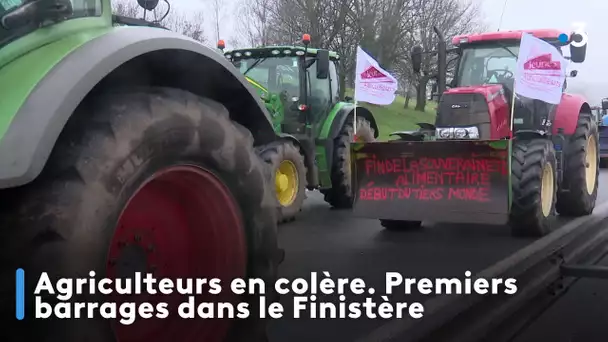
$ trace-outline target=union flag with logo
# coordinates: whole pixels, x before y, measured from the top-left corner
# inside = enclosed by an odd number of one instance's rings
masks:
[[[518,58],[517,70],[515,82],[515,92],[519,95],[553,104],[559,104],[561,100],[568,62],[556,48],[550,44],[529,34],[524,33],[522,36]]]
[[[378,63],[360,47],[357,47],[356,79],[355,82],[355,100],[380,105],[386,105],[390,104],[394,101],[398,87],[397,79],[380,67]]]

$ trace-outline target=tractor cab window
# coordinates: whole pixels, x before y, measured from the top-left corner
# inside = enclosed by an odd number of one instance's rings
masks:
[[[332,61],[330,61],[329,75],[330,79],[332,102],[336,102],[339,101],[339,90],[340,92],[339,82],[336,65],[336,63]]]
[[[330,79],[318,79],[316,76],[316,68],[317,62],[314,62],[307,71],[308,87],[308,105],[309,103],[313,123],[317,123],[323,120],[323,113],[325,113],[332,102],[332,95],[330,89]]]
[[[502,84],[512,91],[514,84],[514,77],[516,70],[517,60],[517,56],[519,52],[519,45],[488,44],[490,45],[474,45],[463,49],[462,56],[458,70],[458,86],[468,86],[488,84]]]
[[[102,10],[101,0],[62,0],[71,6],[71,14],[66,18],[70,19],[88,17],[101,16]],[[27,27],[19,26],[12,27],[8,29],[3,26],[0,26],[0,46],[7,44],[19,37],[29,33],[38,28],[34,26]],[[14,12],[21,7],[32,1],[26,0],[0,0],[0,18],[2,18],[10,23],[7,16]],[[26,22],[28,21],[14,17],[13,22]]]
[[[297,57],[261,57],[263,58],[244,59],[239,62],[240,66],[240,71],[247,77],[257,83],[271,93],[277,94],[285,101],[293,101],[293,97],[299,97],[299,66]]]

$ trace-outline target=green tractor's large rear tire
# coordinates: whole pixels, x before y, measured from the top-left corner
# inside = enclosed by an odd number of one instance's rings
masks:
[[[275,143],[265,148],[261,154],[262,158],[270,165],[273,171],[273,183],[278,203],[277,221],[280,223],[293,221],[301,210],[306,196],[306,180],[307,170],[303,156],[300,152],[299,148],[290,141],[283,141],[285,142]]]
[[[357,132],[355,138],[353,127],[353,119],[349,118],[343,127],[339,135],[334,142],[334,153],[331,172],[331,176],[332,188],[325,191],[325,200],[333,207],[337,209],[347,209],[352,207],[353,199],[351,176],[350,151],[350,143],[355,141],[362,142],[371,142],[375,140],[375,133],[369,121],[361,117],[357,117]]]
[[[591,214],[595,206],[597,196],[600,160],[599,155],[599,137],[597,124],[592,118],[591,114],[581,113],[579,117],[575,133],[571,136],[570,141],[564,153],[564,167],[563,186],[567,191],[558,191],[556,208],[558,213],[565,216],[582,216]]]
[[[33,183],[17,188],[0,190],[0,223],[4,241],[11,242],[2,252],[4,266],[3,279],[13,278],[16,267],[25,268],[27,292],[31,294],[41,272],[48,272],[51,278],[88,278],[93,270],[97,280],[103,277],[130,277],[136,272],[151,273],[157,278],[220,278],[223,291],[217,295],[208,294],[194,295],[195,303],[225,301],[248,302],[252,318],[231,320],[180,319],[176,311],[179,303],[187,301],[188,296],[165,296],[143,299],[153,303],[157,300],[169,303],[168,319],[139,318],[131,325],[118,325],[115,331],[119,340],[140,341],[266,341],[265,322],[258,318],[259,300],[256,295],[245,295],[242,299],[230,294],[230,281],[235,277],[255,277],[265,280],[272,301],[276,300],[273,286],[281,256],[277,246],[275,209],[272,198],[269,167],[254,153],[252,136],[247,129],[231,121],[225,108],[217,103],[180,90],[161,88],[143,88],[96,95],[80,107],[63,131],[42,174]],[[18,340],[87,341],[115,341],[109,320],[94,319],[62,320],[51,319],[30,321],[27,330],[17,332]],[[141,297],[100,297],[86,294],[71,299],[79,302],[138,301]],[[2,290],[3,303],[15,303],[13,287]],[[33,317],[33,296],[27,296],[26,317]],[[54,296],[43,296],[43,301],[56,303]],[[13,306],[5,305],[3,309],[9,309],[14,320]],[[159,312],[152,303],[152,315]]]
[[[512,201],[510,217],[510,225],[514,236],[538,237],[549,233],[555,217],[555,207],[557,187],[556,166],[556,155],[552,142],[547,139],[540,138],[531,140],[514,140],[512,154]]]

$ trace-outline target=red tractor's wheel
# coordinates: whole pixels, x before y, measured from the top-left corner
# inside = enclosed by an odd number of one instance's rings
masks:
[[[557,187],[556,166],[556,153],[552,142],[546,139],[539,138],[530,140],[517,139],[513,142],[511,162],[512,188],[512,200],[510,218],[511,231],[514,236],[535,237],[543,236],[551,232],[555,218],[555,207]]]
[[[4,264],[2,277],[14,279],[14,269],[25,268],[25,293],[32,293],[42,272],[47,272],[53,282],[60,278],[88,278],[93,270],[97,281],[103,277],[129,279],[135,283],[137,271],[144,279],[149,272],[157,279],[168,279],[174,281],[173,294],[129,294],[117,296],[102,293],[90,294],[86,285],[84,294],[73,296],[69,301],[99,304],[93,319],[49,319],[28,321],[34,311],[33,296],[26,297],[26,321],[9,333],[21,340],[120,342],[158,341],[222,341],[253,342],[266,341],[266,322],[259,318],[259,294],[231,297],[230,282],[235,277],[261,278],[267,286],[265,295],[268,301],[277,301],[273,286],[282,256],[278,249],[274,197],[270,170],[253,148],[253,139],[249,131],[231,120],[228,111],[218,103],[180,90],[163,88],[122,89],[91,96],[70,119],[56,144],[42,174],[33,182],[25,186],[0,191],[0,225],[3,229],[3,239],[12,243],[1,251]],[[201,285],[201,294],[193,293],[195,309],[203,302],[247,302],[250,315],[245,319],[202,319],[195,310],[193,319],[182,319],[177,312],[180,303],[189,301],[189,296],[176,291],[188,283],[179,283],[178,278],[194,278],[196,291],[198,279],[221,278],[221,294],[208,294],[215,288],[207,282]],[[115,302],[129,305],[127,312],[137,313],[133,322],[116,308],[117,319],[100,319],[100,305]],[[14,302],[14,289],[0,289],[1,300]],[[41,293],[42,301],[54,305],[59,300],[53,294]],[[14,316],[14,311],[3,310],[1,314]],[[165,310],[159,309],[159,302],[167,303]],[[117,292],[118,280],[110,288]],[[158,282],[153,289],[160,291]]]
[[[565,216],[582,216],[591,214],[595,207],[598,191],[598,187],[600,156],[598,128],[596,122],[589,113],[582,112],[579,116],[576,129],[564,151],[564,165],[563,182],[562,187],[568,191],[558,191],[556,209],[559,214]]]
[[[174,166],[158,172],[148,179],[132,196],[120,217],[109,248],[107,272],[110,279],[130,277],[136,272],[153,274],[155,278],[168,278],[174,281],[178,278],[219,278],[223,284],[229,284],[233,278],[244,278],[246,270],[246,251],[244,229],[238,205],[225,185],[212,172],[191,166]],[[195,329],[187,329],[191,323],[176,319],[156,319],[138,320],[130,325],[115,324],[115,332],[118,342],[169,341],[173,339],[184,342],[199,341],[219,342],[225,339],[229,321],[223,320],[201,320]],[[226,291],[219,295],[197,295],[196,302],[219,301],[234,302],[235,298],[228,295],[231,291]],[[159,301],[169,301],[169,307],[176,308],[187,296],[158,297]],[[143,297],[143,301],[150,302],[149,298]],[[133,298],[120,298],[127,301]],[[178,314],[173,310],[172,315]]]

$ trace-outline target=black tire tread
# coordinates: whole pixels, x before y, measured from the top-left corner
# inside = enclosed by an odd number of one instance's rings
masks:
[[[350,142],[352,142],[354,134],[353,125],[353,119],[351,116],[344,125],[339,135],[334,142],[334,153],[331,171],[331,177],[332,188],[325,191],[325,201],[333,207],[337,209],[347,209],[352,208],[353,200],[350,165]],[[375,133],[369,121],[362,117],[357,117],[357,136],[364,142],[371,142],[375,141]]]
[[[144,87],[140,88],[118,89],[91,97],[78,108],[62,132],[41,175],[31,183],[24,186],[0,191],[0,225],[2,229],[2,241],[11,242],[2,251],[1,261],[9,268],[3,270],[3,280],[7,277],[14,279],[14,268],[23,267],[32,274],[44,271],[85,276],[90,268],[79,263],[88,256],[83,250],[99,250],[107,245],[105,241],[90,240],[91,231],[100,227],[94,221],[112,220],[112,213],[118,209],[117,198],[123,198],[129,179],[137,177],[139,145],[149,135],[164,136],[163,141],[153,140],[165,148],[171,148],[173,144],[179,145],[184,158],[196,158],[215,171],[230,188],[241,209],[245,225],[248,248],[248,276],[265,279],[266,284],[274,284],[281,255],[277,245],[277,232],[272,197],[268,185],[270,174],[265,164],[253,150],[253,137],[245,128],[230,120],[228,111],[218,103],[178,89]],[[266,323],[254,318],[240,321],[233,329],[232,341],[266,341]],[[87,336],[95,331],[83,327],[79,336],[68,339],[45,333],[45,329],[37,329],[36,333],[53,341],[92,340],[99,341],[104,339],[100,336]],[[242,298],[251,303],[251,311],[257,316],[259,299],[252,297]],[[171,134],[172,129],[185,128],[191,134],[181,135]],[[2,289],[3,301],[8,297],[14,304],[14,292],[7,293]],[[273,298],[277,296],[270,285],[268,294]],[[77,324],[91,324],[86,320],[79,320]],[[96,260],[102,256],[96,255],[92,259]],[[158,129],[167,135],[159,135]],[[18,340],[28,339],[21,335]]]
[[[556,160],[554,147],[551,141],[542,138],[530,140],[514,140],[512,154],[512,200],[510,218],[510,223],[513,236],[543,236],[549,232],[555,215],[555,194],[557,190],[557,184],[556,177],[554,177],[554,195],[551,213],[547,218],[542,214],[541,187],[543,169],[547,162],[551,163],[555,173],[556,170]]]
[[[307,198],[306,191],[307,179],[306,181],[307,169],[305,163],[304,157],[301,152],[299,147],[290,141],[283,141],[265,147],[260,155],[264,161],[270,165],[272,170],[277,170],[282,160],[289,160],[293,162],[298,172],[299,182],[298,192],[294,201],[290,206],[284,207],[277,203],[277,222],[280,223],[295,221],[297,215],[301,210],[305,199]],[[274,184],[275,173],[272,172],[272,184]]]
[[[570,138],[570,141],[564,153],[564,170],[563,185],[570,191],[558,192],[556,208],[559,215],[577,217],[591,214],[595,206],[597,197],[600,159],[599,156],[599,137],[597,125],[593,119],[591,114],[585,113],[580,113],[575,132]],[[598,144],[597,149],[597,159],[596,181],[592,194],[588,194],[586,183],[586,148],[589,135],[594,135]]]

